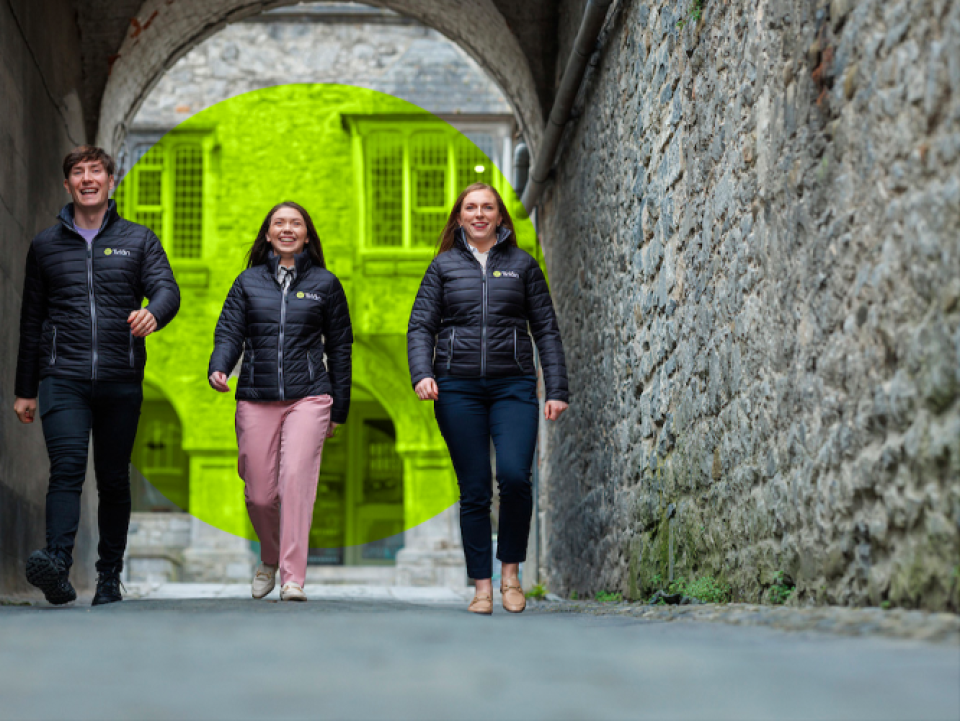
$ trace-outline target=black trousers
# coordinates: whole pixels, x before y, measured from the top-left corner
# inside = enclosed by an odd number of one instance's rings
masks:
[[[439,427],[449,449],[460,489],[460,523],[468,576],[474,579],[487,579],[492,577],[492,543],[490,517],[492,494],[490,454],[490,439],[494,442],[500,506],[497,558],[503,563],[517,563],[525,560],[532,509],[532,488],[530,479],[537,438],[539,405],[537,400],[535,376],[517,376],[505,378],[477,378],[443,377],[438,379],[439,395],[434,407]]]
[[[140,383],[91,381],[48,377],[41,381],[38,400],[40,416],[50,462],[50,478],[46,501],[46,537],[48,549],[60,556],[68,566],[72,565],[72,552],[80,518],[81,493],[86,473],[90,435],[93,435],[94,463],[99,501],[98,517],[99,537],[97,571],[120,570],[127,539],[131,507],[129,464],[138,425],[143,395]]]

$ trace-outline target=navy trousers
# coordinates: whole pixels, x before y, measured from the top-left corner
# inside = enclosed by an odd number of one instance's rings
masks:
[[[143,394],[140,383],[89,381],[48,377],[41,381],[38,400],[39,411],[50,462],[50,478],[46,501],[46,532],[47,548],[61,557],[68,566],[72,565],[72,552],[80,518],[81,493],[85,478],[91,432],[93,437],[94,466],[99,497],[98,517],[99,537],[97,571],[120,570],[126,544],[131,508],[129,465],[138,425]]]
[[[536,447],[539,409],[536,392],[536,376],[516,376],[504,378],[478,378],[444,377],[438,379],[439,395],[434,407],[439,427],[449,449],[460,489],[460,523],[468,576],[474,579],[487,579],[492,577],[492,542],[490,518],[492,495],[490,440],[494,443],[500,503],[497,558],[503,563],[517,563],[525,560],[532,509],[531,471]]]

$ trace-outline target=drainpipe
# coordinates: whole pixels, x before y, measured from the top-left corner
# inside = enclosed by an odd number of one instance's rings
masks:
[[[553,107],[550,114],[536,162],[530,174],[529,182],[523,192],[521,202],[529,214],[536,207],[550,173],[560,141],[572,107],[578,92],[590,57],[595,49],[595,45],[612,0],[588,0],[574,46],[563,74]]]
[[[530,154],[527,144],[521,142],[516,146],[514,154],[514,179],[513,186],[516,193],[522,196],[528,180],[530,161]]]

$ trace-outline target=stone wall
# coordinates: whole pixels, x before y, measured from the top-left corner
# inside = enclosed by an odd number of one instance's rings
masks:
[[[636,599],[650,594],[659,576],[714,576],[731,584],[735,599],[761,600],[779,571],[796,581],[795,602],[899,605],[956,610],[960,543],[960,7],[949,0],[706,0],[700,21],[688,15],[698,2],[623,0],[616,9],[542,211],[540,225],[571,372],[572,409],[549,433],[543,471],[551,588],[560,592],[614,590]],[[567,55],[583,2],[564,2],[561,57]]]
[[[172,128],[193,114],[227,98],[269,86],[297,83],[342,83],[376,90],[408,101],[435,114],[481,113],[510,114],[510,107],[496,86],[464,51],[433,30],[392,15],[378,23],[366,22],[361,14],[352,22],[283,21],[283,15],[269,15],[230,25],[194,48],[167,71],[143,101],[132,127],[153,126]]]
[[[60,208],[68,199],[62,187],[61,162],[68,149],[84,141],[80,99],[80,50],[72,3],[67,0],[14,1],[0,4],[0,154],[4,166],[0,178],[0,388],[0,596],[34,595],[35,590],[26,584],[23,571],[27,555],[44,544],[44,502],[47,482],[48,464],[39,418],[33,425],[22,425],[12,411],[24,265],[29,242],[38,231],[53,224]],[[75,557],[77,562],[71,580],[83,590],[92,584],[96,536],[96,494],[87,492]]]

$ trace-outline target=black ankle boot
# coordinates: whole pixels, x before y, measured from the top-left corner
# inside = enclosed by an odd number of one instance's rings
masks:
[[[99,571],[95,595],[92,602],[92,606],[112,603],[122,601],[122,596],[120,590],[121,583],[120,579],[119,570]]]
[[[76,591],[69,581],[69,570],[63,560],[58,554],[47,549],[41,549],[36,551],[28,557],[26,565],[26,575],[28,582],[41,590],[49,604],[60,605],[74,601],[77,597]]]

